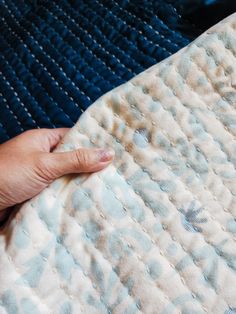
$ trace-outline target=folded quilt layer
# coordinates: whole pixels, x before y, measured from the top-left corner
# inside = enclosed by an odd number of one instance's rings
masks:
[[[164,313],[218,313],[231,314],[236,313],[236,109],[236,13],[209,30],[188,46],[169,58],[142,73],[98,99],[81,117],[57,149],[58,152],[83,147],[114,147],[116,154],[113,164],[101,172],[89,175],[66,176],[56,181],[38,196],[23,205],[0,237],[0,313],[58,313],[62,314],[77,313]]]

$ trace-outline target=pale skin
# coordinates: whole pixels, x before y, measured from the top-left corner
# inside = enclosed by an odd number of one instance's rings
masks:
[[[56,179],[66,174],[86,172],[86,173],[95,172],[101,170],[110,164],[114,156],[114,151],[105,149],[87,149],[83,148],[68,152],[51,152],[57,145],[68,130],[67,128],[59,128],[57,129],[40,129],[27,131],[16,137],[0,145],[0,222],[8,216],[12,206],[23,202],[33,197],[38,194],[52,182]]]

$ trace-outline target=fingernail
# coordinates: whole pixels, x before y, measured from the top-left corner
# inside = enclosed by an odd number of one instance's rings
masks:
[[[109,161],[113,159],[115,153],[114,150],[108,149],[99,149],[98,153],[99,155],[99,160],[100,162],[104,162]]]

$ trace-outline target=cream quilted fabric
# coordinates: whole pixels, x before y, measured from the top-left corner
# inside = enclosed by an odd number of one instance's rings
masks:
[[[62,314],[79,313],[113,313],[117,314],[146,313],[170,314],[175,313],[218,313],[231,314],[236,313],[236,94],[236,13],[212,28],[191,44],[173,56],[154,66],[97,100],[82,116],[65,138],[57,151],[69,150],[80,147],[105,146],[115,148],[116,156],[113,165],[96,174],[64,177],[56,181],[40,195],[23,205],[16,217],[0,237],[0,313],[58,313]]]

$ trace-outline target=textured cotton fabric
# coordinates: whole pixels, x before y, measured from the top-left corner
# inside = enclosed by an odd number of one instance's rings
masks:
[[[236,15],[234,14],[204,34],[190,45],[168,59],[154,66],[98,99],[81,117],[78,122],[66,136],[57,151],[63,151],[83,147],[103,146],[114,147],[116,154],[114,162],[107,168],[95,174],[66,176],[56,181],[38,196],[24,204],[0,237],[0,313],[87,313],[160,313],[164,314],[181,313],[199,313],[232,314],[236,312],[236,143],[235,112],[236,96]]]
[[[212,23],[220,20],[219,12],[225,14],[226,9],[232,10],[228,0],[219,8],[214,11],[214,3],[222,2],[218,0],[208,2],[197,0],[192,1],[180,0],[176,1],[164,0],[155,1],[99,0],[69,1],[61,0],[57,1],[45,0],[32,1],[24,0],[5,0],[0,3],[0,143],[28,129],[40,127],[69,127],[74,125],[83,110],[106,92],[126,81],[147,68],[177,51],[199,35],[207,26],[208,22]],[[207,18],[201,19],[203,9],[209,12]],[[186,13],[191,14],[189,18],[185,17]],[[202,11],[194,13],[197,9]]]

